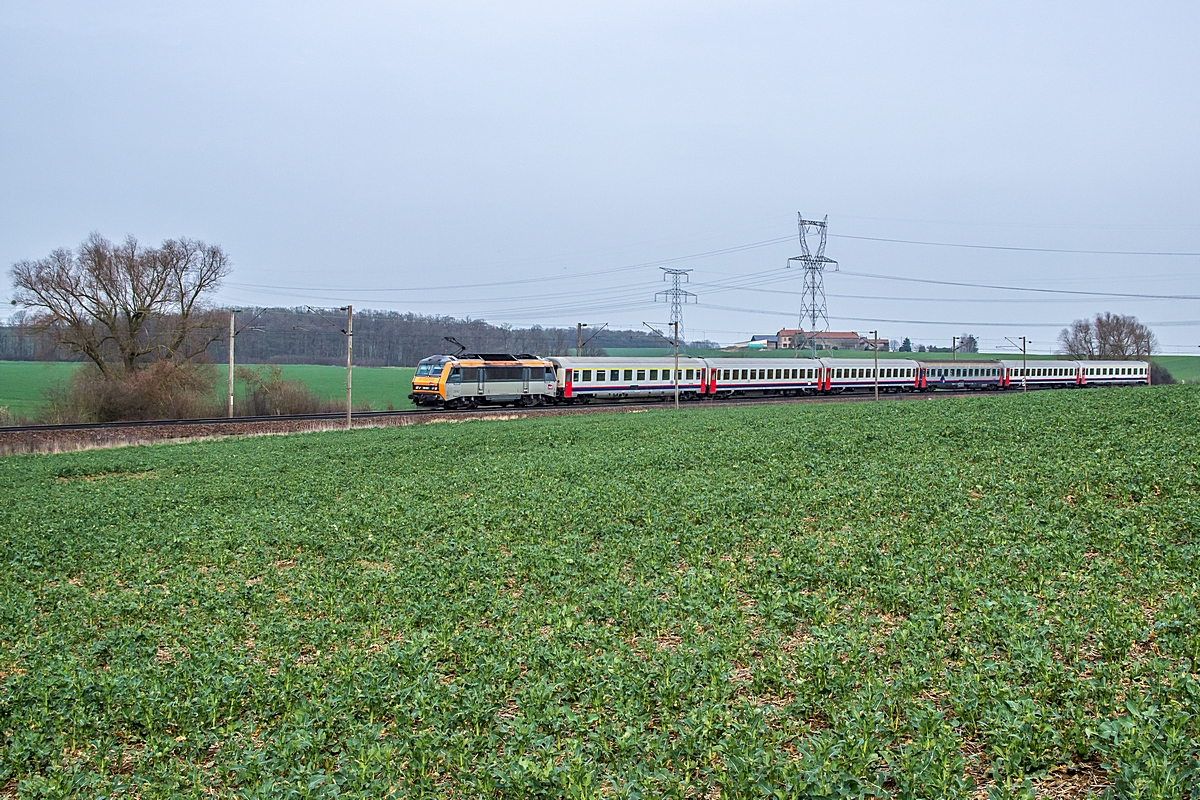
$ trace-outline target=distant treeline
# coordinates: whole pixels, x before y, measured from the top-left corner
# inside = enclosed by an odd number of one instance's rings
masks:
[[[525,328],[489,324],[485,321],[368,310],[354,312],[354,362],[364,366],[414,366],[422,357],[458,351],[444,336],[461,342],[469,351],[527,353],[544,356],[574,354],[577,340],[575,329],[531,327]],[[343,364],[346,353],[344,313],[333,310],[316,313],[307,309],[248,309],[238,314],[238,334],[235,353],[238,363],[317,364]],[[25,333],[19,326],[0,326],[0,360],[79,360],[70,354],[54,348],[45,336]],[[648,331],[606,330],[594,335],[584,352],[588,355],[603,355],[605,348],[664,347],[666,342]],[[227,358],[227,344],[223,340],[210,346],[207,355],[210,361],[221,362]],[[719,346],[708,342],[690,342],[689,347]],[[584,329],[585,340],[595,332]]]

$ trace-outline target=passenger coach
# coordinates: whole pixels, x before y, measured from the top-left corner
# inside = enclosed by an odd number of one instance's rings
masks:
[[[558,385],[557,397],[567,402],[586,403],[596,399],[644,398],[673,396],[675,388],[674,359],[662,358],[641,359],[637,358],[551,357]],[[695,399],[707,393],[708,372],[706,360],[683,357],[678,360],[680,398]]]

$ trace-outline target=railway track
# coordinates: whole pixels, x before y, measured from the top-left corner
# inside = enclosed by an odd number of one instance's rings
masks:
[[[178,420],[154,420],[56,425],[0,426],[0,455],[55,452],[169,441],[189,440],[234,435],[282,434],[337,429],[345,424],[345,413],[314,414]],[[354,428],[383,427],[474,419],[504,419],[581,414],[628,412],[670,408],[670,401],[541,406],[524,408],[491,408],[457,411],[422,409],[354,413],[352,420]],[[746,398],[692,401],[681,404],[681,408],[732,407],[746,405],[809,404],[847,402],[875,402],[873,393],[857,394]],[[919,393],[880,394],[880,403],[954,396],[977,395],[981,392],[965,390]]]

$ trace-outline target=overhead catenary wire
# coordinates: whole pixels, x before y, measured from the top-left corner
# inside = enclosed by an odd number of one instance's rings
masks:
[[[842,234],[828,234],[832,237],[855,240],[928,246],[1021,252],[1068,254],[1169,257],[1200,257],[1200,252],[1150,251],[1130,251],[1095,249],[1076,249],[976,244],[912,240]]]

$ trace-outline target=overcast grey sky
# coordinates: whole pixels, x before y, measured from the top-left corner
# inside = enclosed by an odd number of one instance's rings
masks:
[[[825,278],[832,326],[939,344],[968,329],[990,349],[1024,334],[1048,351],[1062,323],[1100,311],[1132,313],[1153,325],[1166,352],[1200,352],[1200,301],[1017,292],[897,281],[869,275],[1123,294],[1200,295],[1200,258],[1069,254],[920,246],[839,238],[845,235],[1038,248],[1198,252],[1200,243],[1200,4],[1180,3],[602,3],[261,3],[7,2],[0,17],[0,260],[5,301],[8,265],[77,243],[93,229],[117,240],[129,232],[150,243],[181,234],[221,244],[236,266],[219,299],[227,303],[370,307],[548,325],[663,323],[668,309],[653,302],[660,261],[789,237],[793,240],[684,260],[701,303],[686,310],[687,335],[729,342],[797,323],[801,275],[782,269],[797,251],[795,214],[830,218],[828,254],[844,271]]]

